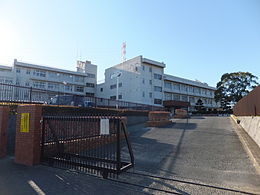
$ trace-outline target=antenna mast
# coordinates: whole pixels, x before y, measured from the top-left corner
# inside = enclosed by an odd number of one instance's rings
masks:
[[[121,53],[121,57],[122,63],[126,61],[126,42],[123,42],[122,44]]]

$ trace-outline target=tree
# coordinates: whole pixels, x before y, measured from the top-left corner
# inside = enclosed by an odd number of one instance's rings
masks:
[[[196,101],[195,109],[198,111],[202,111],[204,107],[203,104],[202,100],[200,99],[198,99],[197,103]]]
[[[221,107],[225,110],[230,110],[233,105],[237,103],[240,99],[247,95],[250,91],[251,90],[257,86],[258,84],[257,80],[258,78],[252,74],[248,72],[236,72],[232,73],[226,73],[222,75],[221,79],[217,84],[217,89],[215,92],[215,101],[220,103]]]

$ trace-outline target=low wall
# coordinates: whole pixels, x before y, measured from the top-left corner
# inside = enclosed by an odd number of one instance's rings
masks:
[[[236,116],[237,120],[238,120],[241,122],[239,123],[243,128],[256,143],[260,148],[260,116]]]
[[[147,122],[148,120],[148,116],[126,116],[127,120],[127,126],[132,125],[143,123]]]

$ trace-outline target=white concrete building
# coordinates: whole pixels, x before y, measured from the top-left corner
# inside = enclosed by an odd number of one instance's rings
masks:
[[[88,61],[84,62],[80,61],[77,62],[77,71],[72,71],[54,68],[52,67],[37,65],[29,63],[24,62],[20,62],[15,59],[14,62],[13,67],[4,66],[0,66],[0,83],[6,83],[13,84],[19,86],[30,87],[49,91],[58,92],[70,94],[85,95],[94,97],[96,93],[97,71],[97,66],[92,64]],[[25,89],[19,88],[17,86],[16,91],[19,90],[24,92],[16,92],[14,99],[25,98],[19,96],[29,96],[28,92],[25,92]],[[40,90],[38,94],[34,93],[35,98],[45,100],[46,98]]]
[[[195,110],[195,107],[194,107],[199,99],[203,101],[203,106],[207,108],[207,109],[211,109],[218,108],[218,106],[215,101],[214,98],[214,91],[217,90],[213,87],[208,86],[208,84],[197,81],[194,81],[174,76],[165,74],[164,77],[164,100],[170,100],[188,102],[190,103],[190,110]]]
[[[97,97],[116,99],[116,79],[111,78],[112,73],[120,72],[123,74],[119,77],[118,92],[118,99],[131,102],[151,105],[162,106],[164,100],[170,100],[186,102],[190,102],[191,106],[190,109],[193,110],[196,103],[200,98],[203,102],[203,106],[207,108],[214,108],[218,107],[214,100],[214,94],[215,88],[207,85],[208,84],[164,74],[165,63],[159,62],[148,59],[141,56],[136,57],[131,59],[117,65],[111,67],[105,70],[105,82],[97,85]]]
[[[163,77],[165,64],[164,63],[151,60],[139,56],[132,59],[128,60],[123,63],[116,65],[105,70],[105,83],[98,84],[97,91],[97,97],[116,99],[116,87],[117,89],[116,79],[111,77],[114,73],[121,72],[121,76],[119,77],[118,92],[118,99],[120,100],[137,103],[153,105],[162,105],[163,93]]]

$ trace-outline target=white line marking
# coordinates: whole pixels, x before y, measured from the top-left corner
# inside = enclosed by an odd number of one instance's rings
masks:
[[[38,195],[45,195],[45,194],[35,182],[31,180],[29,180],[28,183],[36,192]]]

